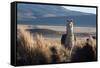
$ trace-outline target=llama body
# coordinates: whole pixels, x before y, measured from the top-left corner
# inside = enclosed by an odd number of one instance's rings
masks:
[[[61,43],[65,48],[66,49],[69,51],[69,59],[71,56],[72,52],[75,42],[74,44],[75,39],[74,38],[73,25],[73,21],[71,20],[67,20],[68,24],[66,26],[66,34],[63,34],[61,39]]]
[[[65,47],[69,49],[70,51],[71,49],[74,45],[74,39],[73,26],[73,22],[72,21],[68,21],[67,27],[66,31],[67,29],[66,33],[67,33],[65,41]]]
[[[70,21],[71,20],[66,21],[69,23],[66,25],[66,34],[63,34],[61,40],[61,44],[65,46],[64,47],[68,49],[69,50],[71,50],[74,45],[74,35],[73,28],[73,24],[72,20]]]

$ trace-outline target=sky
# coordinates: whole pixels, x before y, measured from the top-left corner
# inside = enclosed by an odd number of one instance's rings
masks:
[[[83,12],[96,14],[96,8],[88,7],[79,7],[67,6],[63,6],[63,7],[74,11],[78,11]]]

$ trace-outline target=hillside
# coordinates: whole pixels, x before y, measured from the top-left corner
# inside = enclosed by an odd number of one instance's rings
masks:
[[[61,6],[51,5],[43,5],[29,4],[18,4],[18,12],[17,16],[18,24],[26,24],[37,25],[35,24],[44,25],[66,25],[66,20],[69,19],[73,19],[75,23],[76,24],[78,24],[75,26],[88,26],[92,27],[90,26],[95,27],[96,25],[96,15],[94,14],[81,12],[77,11],[73,11],[68,9],[65,9],[65,8]]]

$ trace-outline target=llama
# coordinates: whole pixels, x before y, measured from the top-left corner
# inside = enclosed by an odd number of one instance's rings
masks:
[[[65,26],[67,27],[66,30],[66,34],[63,34],[61,40],[61,44],[65,46],[64,47],[68,49],[69,50],[71,50],[72,46],[73,48],[74,42],[74,38],[73,25],[73,21],[71,20],[67,20],[68,24]]]
[[[61,40],[61,44],[65,46],[64,47],[70,51],[69,55],[71,55],[72,51],[72,49],[75,43],[74,42],[75,38],[74,38],[73,25],[73,20],[67,20],[68,24],[66,26],[66,34],[63,34]]]

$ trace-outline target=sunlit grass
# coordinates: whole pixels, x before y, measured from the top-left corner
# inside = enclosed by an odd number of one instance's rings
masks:
[[[33,34],[28,31],[27,31],[23,29],[19,29],[17,35],[17,62],[19,65],[22,64],[40,64],[53,63],[66,62],[70,62],[71,60],[71,56],[69,56],[69,52],[71,52],[67,50],[67,48],[66,50],[62,44],[61,46],[61,42],[60,39],[48,38],[43,37],[43,35],[39,34]],[[77,48],[81,48],[80,49],[84,47],[86,43],[86,39],[78,38],[77,39],[75,42],[75,45],[73,51],[73,53],[75,49],[76,50]],[[96,40],[93,40],[93,39],[87,43],[89,43],[89,44],[96,48]]]

